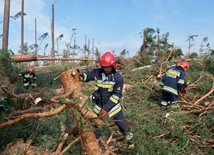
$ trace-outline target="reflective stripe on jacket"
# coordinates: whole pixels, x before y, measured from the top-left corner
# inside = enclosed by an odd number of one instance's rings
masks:
[[[185,82],[185,80],[184,79],[186,75],[185,71],[180,67],[177,66],[177,67],[171,69],[167,71],[163,77],[161,82],[163,86],[163,90],[173,94],[176,95],[178,95],[178,93],[183,86],[184,88]]]
[[[97,100],[94,106],[94,112],[98,114],[101,110],[101,109],[105,109],[109,113],[109,117],[111,117],[115,115],[122,109],[120,104],[119,102],[122,96],[122,92],[124,83],[124,81],[121,75],[115,70],[112,71],[112,73],[107,75],[102,68],[98,68],[100,69],[94,69],[91,71],[83,74],[83,81],[87,82],[92,80],[96,81],[96,85],[97,89],[96,91],[100,93],[101,99],[99,104]]]
[[[29,84],[36,83],[36,74],[34,73],[30,73],[26,71],[19,74],[19,75],[23,77],[23,84],[24,86],[28,86]]]

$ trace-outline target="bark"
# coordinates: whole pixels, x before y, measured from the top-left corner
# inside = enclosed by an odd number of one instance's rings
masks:
[[[6,122],[0,124],[0,128],[14,124],[24,119],[29,118],[38,118],[49,117],[55,115],[59,113],[66,108],[66,105],[64,104],[59,107],[53,110],[48,112],[38,113],[29,113],[21,115],[16,118],[12,120],[10,120]]]
[[[100,147],[99,146],[96,140],[91,122],[91,121],[96,123],[96,124],[100,125],[103,123],[102,120],[97,119],[96,120],[97,116],[94,112],[88,110],[86,104],[87,96],[83,95],[81,87],[80,78],[77,69],[72,69],[74,70],[68,70],[62,73],[61,72],[60,79],[64,90],[63,95],[63,96],[67,98],[67,99],[71,99],[75,97],[79,99],[80,99],[81,102],[74,108],[78,108],[77,111],[80,111],[84,119],[80,119],[77,113],[73,110],[72,111],[73,118],[75,122],[81,124],[80,134],[83,146],[87,155],[101,155]],[[60,99],[62,95],[57,95],[59,96],[54,97],[53,100],[57,100],[56,101]]]
[[[37,61],[53,61],[58,60],[67,61],[72,60],[87,61],[96,61],[95,59],[91,59],[79,58],[50,58],[46,57],[42,58],[38,58],[36,55],[32,54],[28,54],[24,55],[13,55],[10,57],[12,61],[17,62],[22,62]]]
[[[52,98],[53,101],[58,101],[61,97],[65,97],[66,98],[71,99],[74,97],[79,98],[81,102],[78,105],[78,109],[82,114],[84,117],[90,120],[95,123],[95,124],[99,126],[103,124],[103,121],[97,118],[97,115],[92,111],[88,110],[87,106],[86,105],[87,96],[83,95],[81,87],[81,83],[78,71],[76,70],[78,69],[74,69],[72,70],[68,70],[60,74],[60,80],[62,84],[63,88],[63,94],[60,94]]]
[[[100,148],[97,141],[96,142],[96,138],[92,129],[92,131],[87,131],[87,129],[83,128],[82,129],[81,134],[83,145],[85,149],[86,154],[89,155],[100,155],[103,153],[100,150]]]
[[[23,139],[20,139],[15,142],[12,142],[8,144],[5,151],[6,151],[5,155],[13,155],[18,154],[33,155],[55,155],[50,152],[46,151],[40,151],[40,149],[34,146],[31,146],[31,141],[27,143],[25,143]]]
[[[10,11],[10,0],[5,0],[4,3],[4,14],[3,29],[2,49],[4,50],[8,50],[9,31],[9,27]]]

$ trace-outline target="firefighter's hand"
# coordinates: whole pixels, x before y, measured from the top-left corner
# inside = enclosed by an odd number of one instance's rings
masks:
[[[181,93],[186,93],[187,92],[187,88],[185,87],[181,89]]]
[[[109,117],[108,114],[108,112],[104,109],[102,109],[101,112],[102,117],[106,119]]]

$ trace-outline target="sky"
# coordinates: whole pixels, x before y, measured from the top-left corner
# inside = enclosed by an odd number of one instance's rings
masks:
[[[143,41],[140,32],[147,27],[155,29],[160,28],[160,35],[169,32],[169,38],[168,43],[174,43],[175,47],[181,48],[184,54],[188,51],[188,44],[187,40],[189,35],[197,35],[199,36],[194,38],[194,45],[191,49],[197,52],[199,51],[201,43],[204,37],[208,37],[208,41],[212,50],[214,47],[214,8],[213,10],[214,0],[55,0],[54,4],[55,12],[55,16],[54,20],[55,26],[55,39],[61,34],[63,34],[63,38],[58,41],[58,47],[55,40],[55,49],[57,46],[61,54],[67,42],[69,43],[73,32],[72,29],[75,29],[76,44],[81,47],[83,47],[85,43],[85,38],[90,41],[90,48],[92,48],[92,40],[94,40],[94,47],[97,47],[101,53],[114,50],[116,54],[118,54],[125,49],[129,51],[129,55],[132,56],[136,55]],[[49,36],[46,40],[42,42],[38,39],[38,44],[42,47],[45,43],[49,43],[46,53],[50,53],[51,43],[51,19],[52,15],[51,10],[53,0],[25,0],[24,12],[27,14],[24,18],[25,23],[24,28],[24,42],[28,42],[28,46],[35,43],[35,17],[37,21],[37,38],[39,38],[43,33],[48,32]],[[21,42],[21,18],[15,20],[10,17],[9,42],[9,47],[14,53],[18,52]],[[12,16],[21,11],[21,0],[11,0],[11,10],[10,15]],[[3,24],[4,1],[0,0],[0,34],[2,34]],[[45,51],[41,48],[40,48],[41,54]],[[3,40],[1,38],[0,43],[1,45]]]

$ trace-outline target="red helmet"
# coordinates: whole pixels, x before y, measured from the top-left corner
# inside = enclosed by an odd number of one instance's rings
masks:
[[[180,61],[182,62],[178,62],[177,65],[178,66],[179,66],[184,69],[185,72],[189,67],[189,63],[186,61]]]
[[[26,70],[31,73],[35,72],[35,69],[32,67],[30,67]]]
[[[104,53],[100,58],[100,65],[101,67],[105,67],[112,66],[116,69],[117,65],[116,63],[116,59],[115,56],[110,52],[108,51]]]

